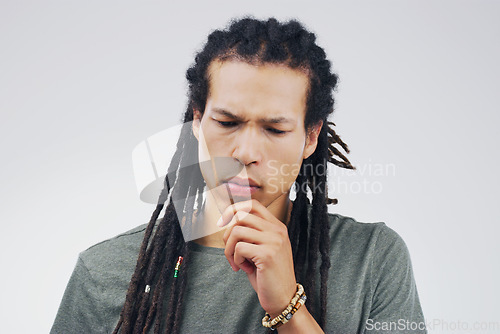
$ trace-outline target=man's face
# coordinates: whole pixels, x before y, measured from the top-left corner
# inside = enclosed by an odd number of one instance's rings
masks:
[[[304,126],[307,92],[309,81],[306,73],[282,65],[268,64],[257,66],[234,60],[228,61],[213,61],[209,68],[209,94],[203,115],[195,110],[194,114],[193,131],[199,142],[199,159],[202,173],[216,200],[227,202],[228,191],[235,202],[253,198],[268,206],[282,195],[288,193],[298,174],[302,161],[314,152],[321,123],[306,134]]]

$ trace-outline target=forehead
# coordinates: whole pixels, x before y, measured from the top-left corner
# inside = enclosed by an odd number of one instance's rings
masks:
[[[285,113],[289,116],[295,116],[304,119],[309,81],[308,75],[299,69],[294,69],[282,64],[271,64],[267,63],[258,65],[249,64],[238,60],[228,60],[222,61],[216,60],[211,63],[208,69],[209,87],[208,102],[218,107],[247,112],[258,115],[279,116]]]

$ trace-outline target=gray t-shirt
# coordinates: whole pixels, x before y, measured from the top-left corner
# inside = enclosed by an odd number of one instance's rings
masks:
[[[331,265],[328,284],[328,297],[326,333],[425,333],[423,317],[419,301],[407,247],[399,235],[383,223],[360,223],[351,218],[330,214],[330,255]],[[51,334],[92,333],[111,333],[117,323],[144,234],[145,225],[91,247],[80,254],[76,267],[70,279],[52,329]],[[225,257],[223,249],[205,247],[192,242],[188,244],[192,251],[188,271],[188,280],[182,314],[181,333],[265,333],[261,323],[264,312],[259,303],[257,296],[243,271],[233,272]],[[315,293],[319,301],[319,287]]]

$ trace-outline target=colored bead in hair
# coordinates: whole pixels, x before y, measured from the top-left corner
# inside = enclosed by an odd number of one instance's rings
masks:
[[[174,278],[177,278],[178,277],[178,273],[180,269],[180,268],[183,258],[182,256],[179,256],[175,267]]]

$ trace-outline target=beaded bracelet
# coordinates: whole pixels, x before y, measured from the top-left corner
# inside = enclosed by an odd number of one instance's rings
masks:
[[[271,330],[274,330],[280,326],[286,323],[291,319],[294,314],[305,302],[307,298],[302,285],[297,282],[297,288],[296,293],[292,299],[287,307],[279,315],[274,318],[270,320],[270,316],[267,312],[262,320],[262,325],[267,328],[271,328]]]

